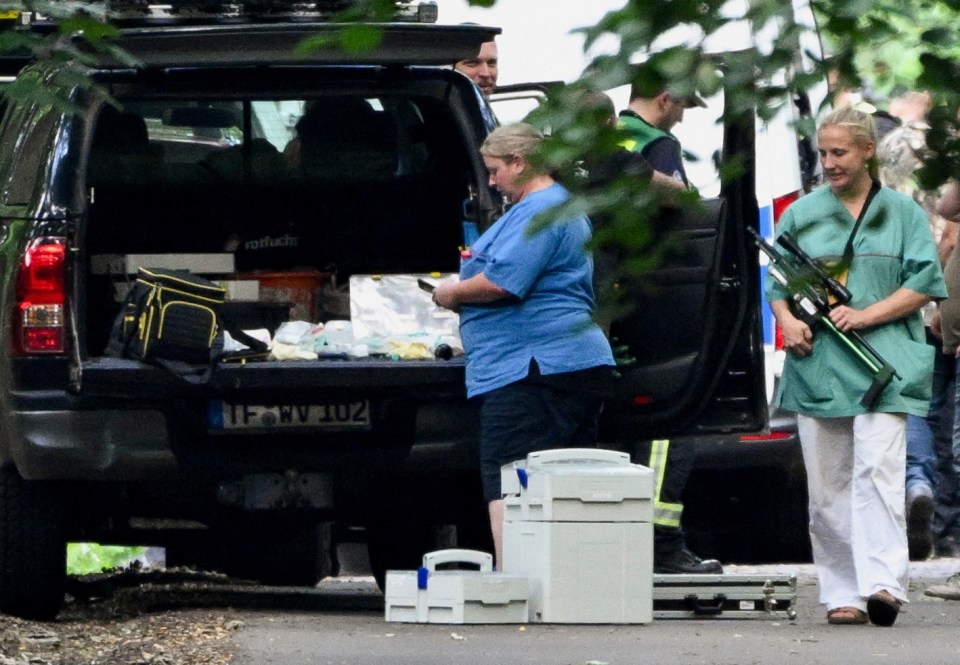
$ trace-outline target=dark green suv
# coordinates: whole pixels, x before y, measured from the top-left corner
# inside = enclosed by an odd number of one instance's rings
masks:
[[[116,42],[137,64],[91,51],[87,63],[40,59],[18,74],[71,104],[9,98],[0,131],[0,417],[0,611],[27,617],[53,618],[63,603],[66,542],[79,541],[165,546],[169,564],[192,563],[275,584],[313,584],[336,568],[331,543],[364,529],[375,571],[415,566],[441,535],[475,547],[487,532],[476,467],[477,416],[464,394],[462,358],[399,360],[386,355],[216,363],[205,382],[190,382],[157,365],[105,354],[113,324],[137,266],[172,262],[200,273],[302,289],[289,295],[317,321],[343,317],[343,286],[353,275],[456,273],[466,230],[486,227],[500,211],[476,148],[496,123],[485,98],[450,62],[472,56],[497,28],[399,23],[384,25],[380,47],[350,54],[329,45],[299,51],[302,40],[333,34],[330,24],[275,16],[253,21],[126,23]],[[634,316],[619,323],[620,343],[629,344],[638,363],[623,369],[617,397],[605,410],[607,446],[655,436],[715,436],[763,430],[767,418],[759,323],[757,259],[743,231],[757,216],[749,159],[744,177],[725,186],[721,198],[676,223],[684,248],[658,269]],[[727,148],[751,154],[753,117],[726,126]],[[249,309],[248,327],[269,327],[278,298]]]

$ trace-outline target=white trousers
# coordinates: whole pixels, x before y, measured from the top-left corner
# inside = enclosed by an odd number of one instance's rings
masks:
[[[902,414],[872,413],[848,418],[820,418],[798,415],[798,428],[808,480],[811,545],[820,585],[820,601],[830,609],[849,606],[865,610],[867,596],[884,589],[902,601],[906,601],[909,565],[905,518],[906,416]]]

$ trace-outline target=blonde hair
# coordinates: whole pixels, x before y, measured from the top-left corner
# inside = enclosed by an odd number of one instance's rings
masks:
[[[529,123],[513,123],[496,128],[487,137],[479,150],[483,156],[511,161],[519,156],[529,163],[529,158],[542,144],[544,140],[544,135]]]
[[[843,106],[828,113],[820,122],[818,131],[822,131],[826,127],[837,127],[845,130],[851,134],[855,143],[862,147],[869,143],[873,144],[875,149],[874,154],[867,162],[868,171],[872,179],[879,180],[879,165],[877,157],[877,150],[878,141],[876,124],[871,114],[862,111],[849,106]]]

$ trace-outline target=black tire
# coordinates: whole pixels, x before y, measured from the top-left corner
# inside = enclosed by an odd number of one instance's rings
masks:
[[[808,495],[804,477],[800,476],[799,480],[795,479],[783,484],[778,495],[774,497],[775,514],[766,522],[776,526],[774,533],[776,546],[770,558],[774,561],[803,563],[812,561],[812,554],[809,530]]]
[[[13,467],[0,469],[0,609],[3,613],[30,620],[54,620],[63,605],[66,583],[66,542],[63,517],[65,507],[60,488],[49,483],[23,480]]]
[[[254,580],[267,585],[286,586],[315,586],[332,572],[331,541],[331,524],[324,523],[267,525],[262,524],[235,531],[228,540],[230,546],[224,557],[224,571],[230,576]]]
[[[438,549],[439,545],[438,525],[433,521],[409,515],[405,517],[379,519],[369,522],[366,528],[368,553],[372,573],[380,590],[384,590],[387,570],[417,570],[422,564],[424,554]]]
[[[491,530],[488,505],[483,498],[482,485],[478,473],[470,473],[461,477],[458,486],[459,490],[456,495],[458,502],[456,512],[452,520],[456,526],[456,548],[471,549],[494,554],[494,545]]]

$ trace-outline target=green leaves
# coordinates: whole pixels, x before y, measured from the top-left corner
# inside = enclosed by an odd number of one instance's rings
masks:
[[[68,543],[67,548],[67,573],[75,575],[93,574],[127,566],[135,559],[143,554],[146,548],[142,547],[106,546],[93,543]]]
[[[296,47],[295,52],[300,55],[307,56],[321,50],[336,49],[351,53],[362,53],[374,50],[379,46],[382,40],[382,32],[378,27],[367,24],[346,25],[331,35],[318,35],[303,40]]]
[[[381,43],[382,33],[379,29],[368,25],[353,25],[345,27],[340,35],[340,44],[346,51],[353,52],[364,52],[373,50]]]

